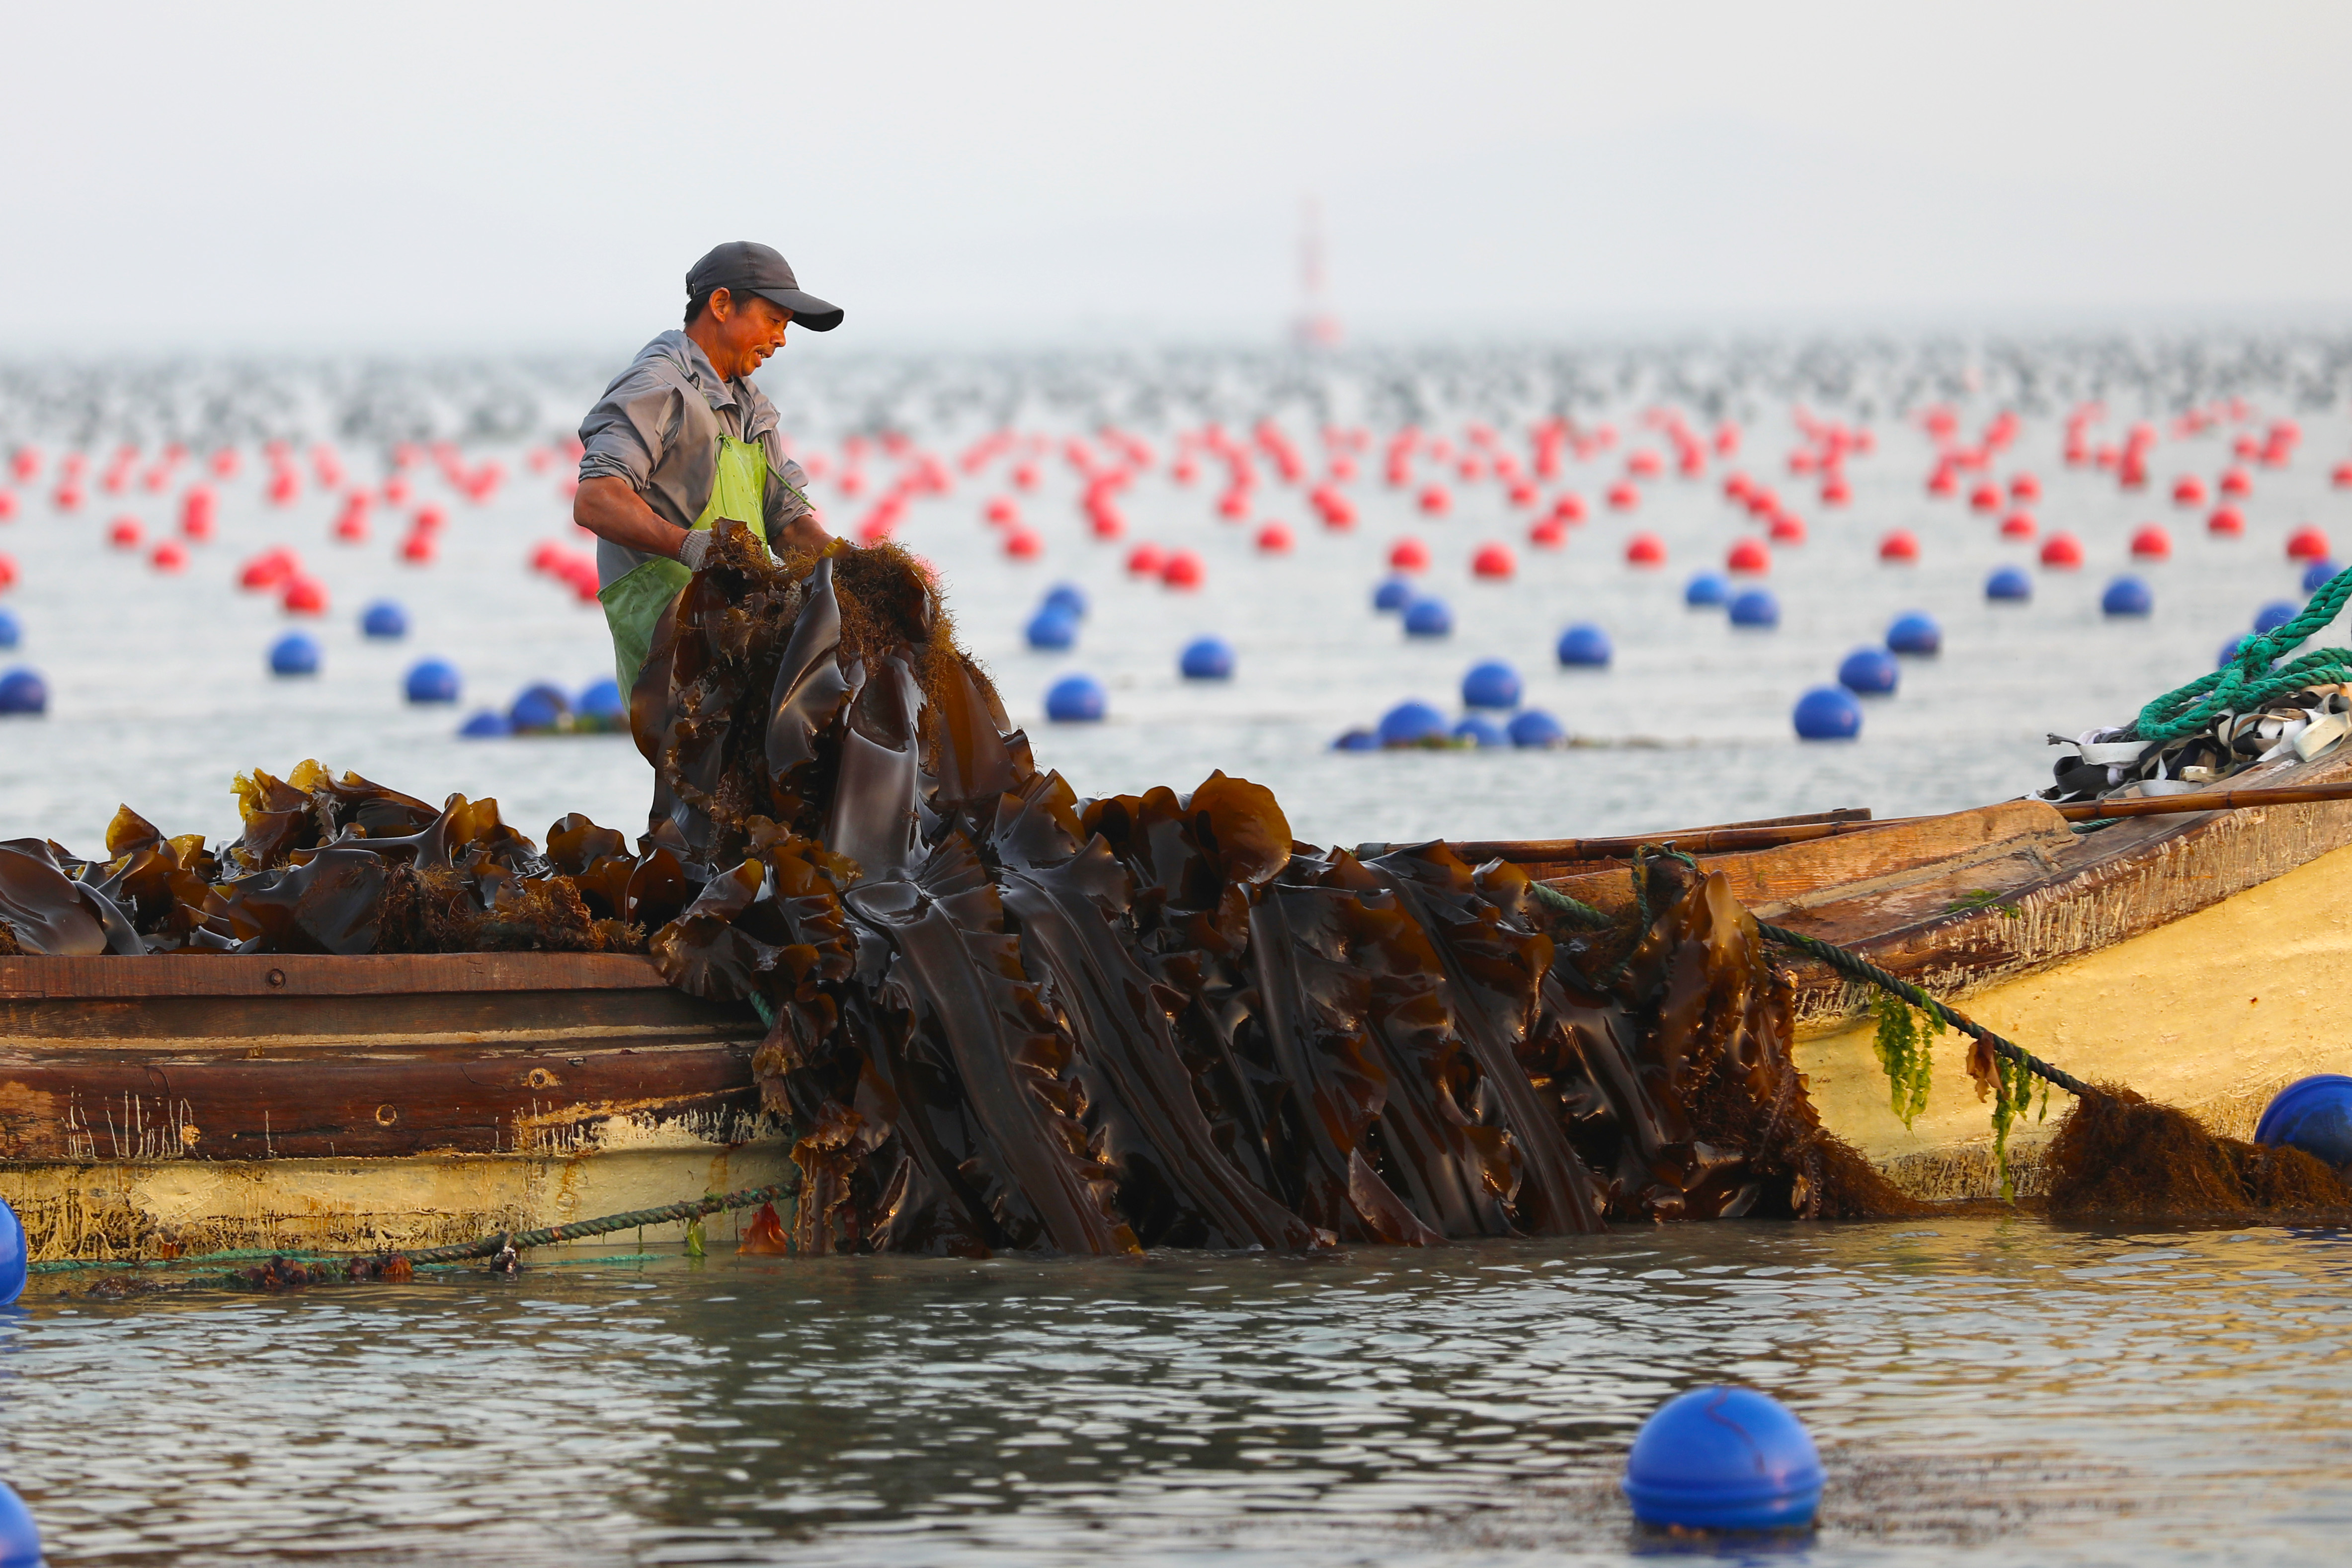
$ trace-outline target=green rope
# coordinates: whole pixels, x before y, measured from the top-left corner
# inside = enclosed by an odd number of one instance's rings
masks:
[[[2222,712],[2252,712],[2279,697],[2315,686],[2352,680],[2352,648],[2320,648],[2273,668],[2272,664],[2329,624],[2352,596],[2352,569],[2347,569],[2323,585],[2297,616],[2263,637],[2250,638],[2230,663],[2150,701],[2142,709],[2126,738],[2158,742],[2205,731]]]

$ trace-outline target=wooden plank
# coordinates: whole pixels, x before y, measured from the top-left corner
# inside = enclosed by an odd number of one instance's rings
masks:
[[[665,986],[654,990],[468,991],[381,995],[94,996],[0,1000],[0,1061],[27,1051],[84,1047],[200,1055],[400,1048],[405,1046],[460,1047],[468,1042],[638,1035],[711,1040],[754,1037],[765,1033],[749,1005],[706,1002]],[[141,960],[119,958],[91,962],[135,965]]]
[[[203,1160],[384,1156],[447,1152],[506,1153],[558,1151],[586,1139],[596,1125],[614,1116],[677,1123],[717,1144],[745,1142],[761,1131],[747,1044],[646,1051],[618,1050],[457,1060],[328,1059],[305,1063],[294,1072],[280,1061],[213,1059],[161,1063],[111,1058],[0,1067],[0,1160],[100,1162],[175,1158]]]
[[[1834,837],[1886,825],[1871,821],[1870,808],[1840,808],[1828,812],[1632,836],[1533,841],[1446,841],[1455,855],[1474,864],[1498,858],[1524,866],[1625,858],[1643,846],[1672,842],[1686,853],[1700,854],[1759,849]]]
[[[387,995],[476,992],[658,989],[667,985],[648,957],[626,953],[470,952],[341,956],[309,954],[158,954],[138,957],[0,956],[0,998],[312,995]]]

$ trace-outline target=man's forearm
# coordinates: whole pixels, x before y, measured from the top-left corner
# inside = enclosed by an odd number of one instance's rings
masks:
[[[677,559],[688,532],[659,517],[625,479],[609,475],[590,478],[580,484],[574,497],[573,520],[578,525],[603,539],[635,551]]]

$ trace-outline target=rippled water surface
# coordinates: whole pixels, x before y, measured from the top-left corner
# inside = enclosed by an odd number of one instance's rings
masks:
[[[1618,1562],[1667,1546],[1638,1535],[1613,1486],[1633,1429],[1665,1396],[1701,1381],[1743,1381],[1776,1393],[1803,1415],[1822,1446],[1830,1479],[1817,1539],[1697,1555],[1830,1563],[2340,1563],[2352,1516],[2351,1246],[2336,1232],[2098,1234],[2021,1218],[1826,1227],[1738,1223],[1578,1239],[1299,1258],[1157,1255],[1139,1260],[608,1260],[278,1298],[210,1292],[109,1304],[47,1276],[0,1333],[0,1450],[47,1531],[54,1562],[499,1562],[513,1563],[1486,1563]]]

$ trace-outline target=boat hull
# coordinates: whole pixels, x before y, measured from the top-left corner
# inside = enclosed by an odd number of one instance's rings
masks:
[[[789,1162],[782,1129],[761,1112],[749,1061],[762,1028],[748,1008],[703,1003],[669,988],[646,959],[626,955],[519,953],[344,957],[212,955],[0,959],[0,1191],[19,1212],[35,1258],[139,1257],[236,1248],[420,1247],[668,1203],[782,1179]]]

